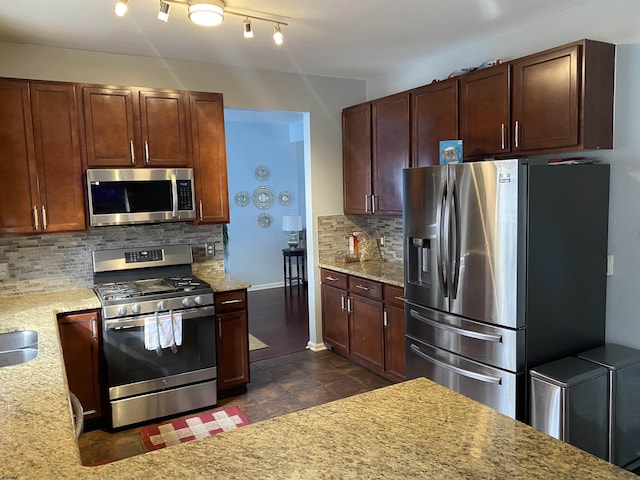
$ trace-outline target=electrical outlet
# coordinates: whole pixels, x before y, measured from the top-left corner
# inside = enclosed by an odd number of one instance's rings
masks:
[[[9,267],[8,263],[0,263],[0,281],[9,279]]]
[[[383,247],[385,244],[385,236],[381,236],[379,239],[379,246]]]
[[[207,243],[209,242],[205,243],[205,255],[208,256],[215,256],[215,244],[213,243]]]

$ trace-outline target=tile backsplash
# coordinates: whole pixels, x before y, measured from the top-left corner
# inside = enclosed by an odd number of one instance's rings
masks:
[[[193,269],[195,274],[216,273],[224,273],[222,225],[193,226],[185,223],[163,223],[165,224],[104,227],[93,228],[86,232],[0,238],[0,263],[8,264],[9,280],[0,280],[0,296],[22,293],[38,293],[93,286],[92,251],[128,247],[143,247],[170,244],[192,244],[194,262]],[[205,256],[205,242],[213,243],[215,247],[215,256]]]
[[[384,236],[384,246],[380,246],[380,251],[384,261],[388,261],[402,263],[403,259],[402,217],[355,216],[333,215],[318,217],[318,244],[320,261],[333,260],[336,254],[348,251],[348,241],[349,233],[356,231],[364,231],[377,241]]]

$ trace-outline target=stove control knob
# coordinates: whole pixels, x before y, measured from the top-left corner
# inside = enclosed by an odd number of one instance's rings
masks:
[[[185,298],[182,301],[183,306],[188,307],[191,305],[191,298],[187,298],[189,297]]]
[[[125,306],[119,306],[117,312],[119,316],[122,316],[127,314],[127,307]]]
[[[139,314],[141,310],[140,305],[138,304],[133,304],[131,308],[132,313],[137,314]]]
[[[164,301],[159,301],[157,305],[157,310],[159,311],[164,310],[166,309],[166,305]]]
[[[197,305],[201,305],[203,302],[201,296],[196,296],[194,299],[195,304]]]

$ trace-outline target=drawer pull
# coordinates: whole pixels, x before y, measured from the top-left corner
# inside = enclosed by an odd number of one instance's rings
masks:
[[[490,383],[496,385],[501,385],[501,378],[493,375],[486,375],[461,368],[439,360],[428,355],[420,350],[415,344],[410,344],[411,351],[426,360],[440,367],[451,371],[457,374],[486,383]]]
[[[449,325],[443,324],[425,317],[414,310],[410,310],[410,316],[431,326],[451,333],[483,341],[495,343],[502,343],[502,335],[490,334],[478,332]]]
[[[367,291],[371,290],[371,289],[365,286],[361,285],[356,285],[356,288]]]
[[[230,304],[241,303],[244,301],[240,299],[233,299],[235,300],[230,300],[222,301],[221,304],[224,305]]]
[[[334,282],[332,281],[338,281],[338,279],[334,277],[330,276],[326,276],[325,279],[326,280]]]

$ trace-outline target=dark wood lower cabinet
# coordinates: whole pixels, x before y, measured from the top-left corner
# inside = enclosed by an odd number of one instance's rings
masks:
[[[216,313],[216,341],[217,363],[217,384],[218,396],[221,397],[246,391],[246,386],[250,381],[249,358],[248,329],[247,300],[246,289],[215,293],[214,298]]]
[[[322,285],[321,289],[322,303],[323,340],[328,348],[393,381],[405,381],[405,365],[404,338],[405,332],[403,294],[402,288],[321,268]]]
[[[100,317],[98,311],[85,311],[58,315],[58,326],[69,388],[78,398],[82,404],[85,420],[96,420],[102,419],[104,413],[103,402],[105,395],[103,395],[103,378]]]

